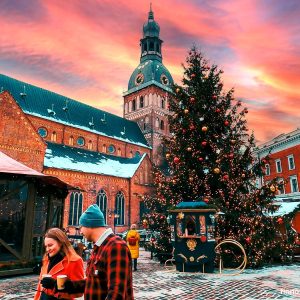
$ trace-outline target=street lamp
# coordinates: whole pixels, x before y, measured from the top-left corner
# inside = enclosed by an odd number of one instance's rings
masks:
[[[116,226],[117,220],[120,216],[118,212],[118,210],[108,209],[108,214],[109,218],[110,218],[114,217],[113,224],[113,230],[115,233],[115,228]]]

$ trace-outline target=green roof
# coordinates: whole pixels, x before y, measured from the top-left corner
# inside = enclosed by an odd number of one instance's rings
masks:
[[[134,88],[139,89],[143,88],[143,85],[152,82],[157,85],[158,82],[159,86],[167,90],[168,91],[172,91],[171,89],[174,83],[171,75],[167,68],[163,65],[163,63],[158,60],[151,58],[153,59],[148,59],[145,61],[141,62],[131,75],[128,85],[128,91]],[[140,72],[143,76],[143,84],[137,86],[135,81],[138,74],[140,74]],[[161,82],[162,80],[162,76],[165,76],[168,80],[167,84],[164,86]],[[148,54],[148,58],[150,57]]]
[[[40,117],[49,120],[99,134],[130,143],[150,148],[137,123],[109,113],[80,102],[53,92],[44,89],[15,79],[4,75],[0,74],[0,92],[7,90],[13,97],[26,114]]]
[[[176,205],[176,208],[184,209],[188,209],[203,208],[208,208],[208,204],[202,201],[198,201],[196,202],[180,202],[180,203]]]
[[[131,178],[139,167],[146,155],[139,156],[137,155],[132,158],[127,158],[110,155],[79,148],[48,142],[44,160],[44,168],[53,168],[94,174],[114,176],[124,178]]]

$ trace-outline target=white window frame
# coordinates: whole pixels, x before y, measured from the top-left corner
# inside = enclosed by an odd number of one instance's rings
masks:
[[[294,176],[290,176],[290,181],[291,193],[294,193],[299,192],[299,189],[297,177],[296,175],[292,175]],[[293,181],[295,180],[296,182],[296,189],[294,189]]]
[[[265,174],[266,176],[270,176],[270,164],[266,164],[265,167]]]
[[[288,163],[289,170],[294,170],[295,168],[295,164],[294,155],[289,155],[288,157],[287,155]],[[290,161],[292,158],[293,165],[291,165]]]
[[[281,160],[280,159],[277,159],[275,160],[276,170],[277,173],[282,173],[282,167]],[[278,162],[280,166],[280,171],[278,167],[278,166]]]

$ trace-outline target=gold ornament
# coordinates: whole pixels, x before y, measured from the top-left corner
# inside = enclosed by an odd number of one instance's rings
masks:
[[[169,158],[170,156],[170,154],[168,152],[166,155],[166,158]]]
[[[270,188],[271,191],[274,192],[275,192],[276,189],[274,185],[271,185]]]
[[[188,146],[187,151],[191,152],[189,151],[192,151],[192,149],[193,148],[189,147]]]
[[[215,174],[219,174],[220,173],[220,169],[218,168],[214,168],[214,172]]]
[[[182,212],[178,213],[178,217],[179,219],[183,219],[184,218],[184,214],[185,213]]]
[[[189,113],[189,110],[188,109],[184,109],[184,113],[187,114]]]
[[[209,129],[208,128],[207,126],[203,126],[202,129],[203,132],[205,132]]]
[[[189,258],[190,262],[194,262],[195,258],[192,256]]]
[[[197,245],[197,243],[195,239],[188,239],[186,243],[188,248],[189,248],[190,251],[194,251]]]

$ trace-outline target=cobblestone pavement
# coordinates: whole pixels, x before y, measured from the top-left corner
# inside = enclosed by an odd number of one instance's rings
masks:
[[[150,259],[150,253],[141,250],[141,255],[138,261],[138,271],[133,274],[135,300],[162,300],[166,299],[171,300],[194,300],[209,299],[207,300],[230,299],[300,299],[300,264],[277,267],[271,267],[260,270],[247,270],[241,274],[236,276],[223,276],[219,274],[183,273],[176,272],[174,269],[166,269],[159,262]],[[37,275],[27,275],[25,276],[18,276],[4,279],[0,279],[0,299],[32,299],[34,294],[37,282]]]

